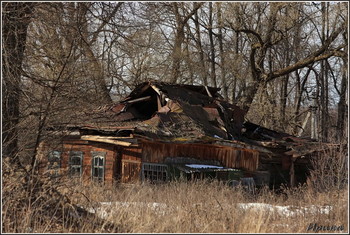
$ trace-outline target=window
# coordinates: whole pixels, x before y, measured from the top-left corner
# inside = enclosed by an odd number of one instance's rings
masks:
[[[143,163],[142,166],[142,180],[148,180],[152,182],[157,182],[166,181],[167,179],[167,165],[161,164],[155,164],[147,163]]]
[[[59,170],[61,166],[61,152],[57,151],[51,151],[48,155],[48,169],[49,173],[52,177],[56,177],[59,176]]]
[[[103,182],[104,181],[105,167],[105,157],[106,153],[104,152],[92,152],[92,180],[99,182]]]
[[[69,162],[70,170],[69,172],[72,177],[79,177],[82,175],[83,161],[83,152],[79,151],[71,151],[70,154],[70,158]]]

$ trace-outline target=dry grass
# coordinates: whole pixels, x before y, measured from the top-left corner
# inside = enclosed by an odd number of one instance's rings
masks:
[[[140,184],[110,188],[96,186],[84,187],[80,189],[91,202],[77,198],[77,202],[86,208],[94,206],[98,214],[104,214],[106,219],[125,229],[124,232],[141,233],[148,233],[152,232],[161,233],[268,233],[288,232],[292,233],[305,232],[310,223],[316,223],[320,225],[342,225],[347,228],[347,190],[324,193],[316,193],[306,187],[292,190],[285,190],[285,194],[277,195],[269,191],[265,190],[254,196],[247,194],[243,189],[233,189],[217,182],[198,181],[190,183],[186,182],[174,182],[163,185]],[[322,206],[331,206],[332,210],[327,215],[318,210],[313,214],[306,211],[294,216],[281,215],[277,212],[260,209],[244,209],[240,207],[241,203],[254,203],[268,203],[277,206],[291,206],[291,212],[299,208],[307,208],[311,205]],[[113,202],[110,204],[99,205],[99,202]],[[129,202],[123,204],[120,202]]]
[[[133,233],[224,233],[289,233],[305,232],[310,223],[316,223],[320,225],[343,225],[346,231],[348,229],[347,190],[320,193],[316,193],[306,187],[293,190],[286,190],[284,195],[277,195],[267,190],[263,191],[253,197],[241,189],[233,189],[216,182],[197,181],[192,183],[177,182],[161,185],[138,184],[132,185],[120,185],[116,187],[94,185],[86,186],[70,184],[65,186],[65,191],[75,203],[85,208],[95,209],[98,215],[105,213],[105,224],[91,214],[89,220],[80,220],[77,225],[67,220],[73,218],[66,215],[60,216],[64,207],[61,203],[57,203],[56,208],[52,208],[51,212],[57,212],[57,215],[44,213],[43,209],[47,209],[47,203],[39,204],[34,204],[32,208],[25,206],[12,218],[8,216],[13,213],[8,201],[4,201],[3,214],[3,232],[103,232],[107,231]],[[329,205],[333,207],[329,214],[324,214],[319,211],[313,214],[305,212],[294,216],[284,216],[272,211],[248,209],[243,209],[237,206],[245,202],[256,202],[282,206],[292,206],[296,209],[314,205],[324,206]],[[104,225],[108,222],[113,224],[112,229],[109,225],[109,231]],[[113,202],[109,205],[103,204],[99,202]],[[17,195],[13,195],[12,200],[16,200]],[[63,217],[68,217],[65,222]]]
[[[293,189],[284,189],[282,194],[276,194],[266,189],[261,190],[253,196],[240,188],[231,188],[219,182],[214,181],[178,182],[172,182],[160,185],[143,184],[123,185],[85,185],[67,179],[63,179],[55,184],[48,180],[41,180],[40,186],[30,198],[28,193],[21,183],[22,177],[19,173],[7,172],[3,180],[2,232],[41,233],[56,232],[60,233],[77,232],[87,233],[110,232],[135,233],[304,233],[311,224],[327,226],[344,226],[343,233],[348,231],[348,186],[336,187],[332,185],[320,192],[313,184]],[[289,206],[289,211],[295,212],[294,216],[279,213],[278,208],[287,208],[281,206]],[[77,205],[94,213],[85,212],[76,214],[72,205]],[[242,206],[251,205],[241,203],[262,203],[260,207],[245,210]],[[266,210],[266,204],[275,205],[274,210]],[[329,213],[324,213],[321,208],[329,208],[325,206],[331,206]],[[311,205],[319,206],[317,210],[311,212]],[[66,201],[62,195],[70,199],[70,203]],[[55,193],[57,189],[61,194]],[[331,231],[319,231],[328,233]]]

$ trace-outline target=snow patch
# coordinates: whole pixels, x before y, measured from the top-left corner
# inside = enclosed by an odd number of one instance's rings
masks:
[[[329,214],[332,209],[332,206],[317,206],[313,205],[306,207],[284,206],[280,206],[262,203],[238,203],[237,206],[242,209],[245,210],[253,210],[259,212],[264,212],[264,213],[268,212],[277,213],[278,215],[287,217],[300,215],[311,214],[318,214],[316,213],[325,214]]]
[[[219,166],[209,165],[193,164],[186,164],[187,167],[199,169],[197,168],[212,168],[217,169],[221,169],[224,167]]]
[[[288,206],[283,206],[273,205],[265,203],[235,203],[236,208],[241,209],[246,211],[250,210],[259,213],[271,213],[271,214],[285,217],[302,216],[313,214],[328,214],[332,211],[332,206],[320,206],[312,205],[304,207]],[[164,215],[167,213],[173,213],[173,208],[164,203],[150,202],[152,203],[140,202],[118,202],[100,202],[98,207],[94,208],[90,207],[85,209],[92,213],[94,213],[99,217],[105,219],[111,218],[122,209],[134,208],[141,209],[149,209],[160,215]],[[220,207],[234,209],[233,205],[225,205],[221,204]],[[200,204],[193,204],[194,208]]]

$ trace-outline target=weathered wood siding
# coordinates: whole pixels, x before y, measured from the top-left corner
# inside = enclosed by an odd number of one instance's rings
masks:
[[[81,140],[66,140],[59,146],[50,146],[44,142],[41,144],[39,154],[38,152],[39,168],[41,173],[47,172],[48,168],[48,152],[55,150],[61,152],[61,167],[59,171],[60,175],[67,175],[69,168],[70,151],[79,151],[83,152],[83,159],[82,178],[85,183],[91,181],[92,169],[92,152],[105,152],[105,168],[104,181],[109,182],[120,181],[124,183],[131,183],[140,180],[141,162],[141,154],[142,150],[140,148],[130,147],[124,147],[107,144]]]
[[[121,182],[124,183],[130,183],[135,182],[140,180],[141,162],[141,154],[142,150],[139,148],[129,148],[125,147],[127,148],[122,148],[122,161],[121,172],[122,170],[121,177]]]
[[[106,152],[105,159],[105,165],[104,182],[113,182],[114,169],[116,157],[116,153],[115,148],[113,145],[102,144],[98,143],[91,143],[88,145],[77,144],[71,143],[64,143],[64,151],[62,159],[62,167],[68,169],[69,157],[69,151],[83,151],[83,172],[82,176],[84,180],[91,179],[92,157],[92,152]]]
[[[40,174],[44,174],[44,173],[48,172],[48,153],[53,150],[59,151],[61,152],[63,151],[63,147],[62,144],[53,146],[48,145],[47,143],[43,141],[43,142],[40,143],[38,149],[36,159],[38,163],[38,170]],[[62,169],[62,164],[61,166],[58,172],[60,173],[58,174],[62,174],[63,170]]]
[[[141,162],[159,163],[163,163],[166,157],[183,157],[194,158],[202,160],[215,160],[220,162],[223,166],[233,168],[241,168],[253,171],[258,167],[259,152],[254,150],[214,145],[196,144],[187,144],[167,143],[144,141],[142,143],[142,148],[132,147],[118,147],[114,145],[80,140],[65,140],[61,147],[52,148],[43,144],[39,152],[40,166],[41,171],[44,172],[47,168],[48,160],[47,155],[50,150],[54,150],[61,151],[61,167],[60,172],[62,175],[67,173],[69,169],[69,163],[70,151],[83,151],[83,168],[82,179],[85,181],[91,181],[92,152],[105,152],[105,172],[104,181],[107,182],[121,181],[123,183],[130,183],[140,180],[141,166]]]
[[[258,168],[258,164],[259,152],[256,150],[234,148],[232,147],[226,147],[213,145],[197,144],[180,144],[172,143],[170,144],[158,142],[158,143],[147,141],[142,141],[142,162],[160,163],[164,162],[166,157],[186,157],[199,159],[206,160],[216,160],[220,162],[223,166],[231,168],[242,168],[248,170],[254,171]]]
[[[44,143],[42,144],[38,155],[39,165],[39,171],[43,173],[47,171],[48,161],[48,153],[53,150],[61,151],[61,164],[60,175],[66,175],[69,169],[69,165],[70,151],[81,151],[83,154],[82,181],[90,181],[92,174],[92,152],[102,152],[106,153],[105,158],[104,178],[104,182],[111,183],[115,181],[119,171],[120,174],[120,168],[118,169],[117,162],[117,148],[113,145],[77,140],[72,140],[68,141],[64,141],[61,147],[53,147],[48,145]]]

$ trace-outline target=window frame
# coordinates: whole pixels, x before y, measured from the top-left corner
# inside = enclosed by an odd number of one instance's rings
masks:
[[[70,177],[75,178],[81,177],[83,173],[83,163],[84,155],[83,151],[69,151],[69,173]],[[75,157],[79,157],[80,159],[80,165],[74,164],[73,163],[72,158],[74,158]],[[72,169],[74,168],[75,169],[81,168],[79,169],[79,174],[73,173]],[[74,172],[78,172],[78,171],[74,171]]]
[[[142,163],[141,172],[141,177],[142,181],[146,181],[147,180],[153,183],[161,182],[165,182],[168,181],[169,178],[168,173],[168,165],[164,164],[156,163]]]
[[[49,152],[47,156],[48,158],[48,163],[47,168],[48,166],[48,171],[51,177],[58,177],[60,174],[60,170],[62,162],[62,152],[57,150],[53,150]],[[58,164],[55,164],[56,163]]]
[[[105,178],[105,172],[106,158],[106,154],[108,153],[101,151],[91,151],[91,177],[92,181],[100,182],[104,182]],[[99,165],[95,166],[95,159],[98,158],[102,158],[103,160],[103,164],[101,165],[97,164]],[[94,174],[96,167],[98,170],[98,176],[94,176],[96,175]],[[102,169],[102,176],[99,176],[99,169]]]

